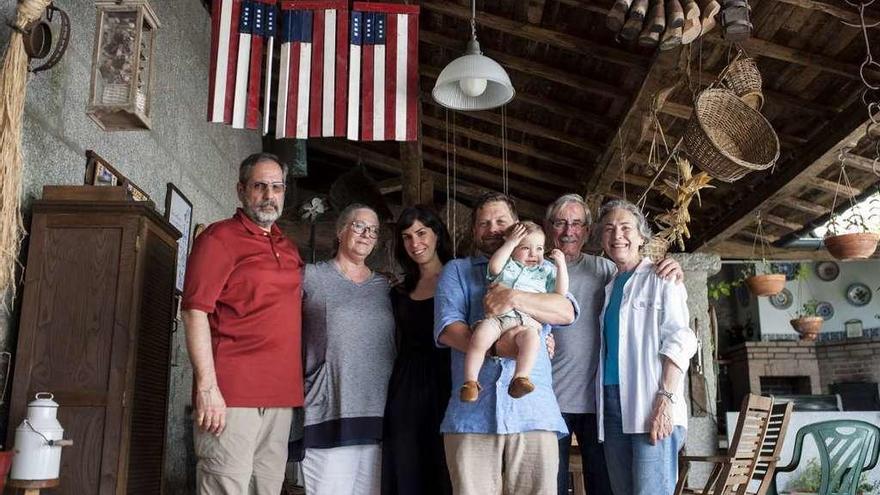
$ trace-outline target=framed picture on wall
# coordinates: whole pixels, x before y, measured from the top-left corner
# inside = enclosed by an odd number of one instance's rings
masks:
[[[186,268],[187,257],[189,250],[192,227],[192,214],[193,206],[190,200],[172,183],[168,183],[167,188],[165,204],[165,218],[181,233],[181,237],[178,241],[177,269],[175,287],[177,293],[182,293]]]
[[[86,153],[87,160],[84,181],[84,185],[105,186],[115,186],[120,185],[127,180],[120,172],[113,167],[104,159],[92,150],[87,150]]]
[[[852,319],[845,322],[845,326],[846,334],[847,338],[858,338],[863,336],[863,321],[856,319]]]

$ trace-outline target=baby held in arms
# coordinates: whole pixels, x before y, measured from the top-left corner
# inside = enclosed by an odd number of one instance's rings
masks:
[[[523,292],[542,293],[553,292],[563,295],[567,294],[569,282],[564,254],[556,248],[550,254],[553,263],[544,259],[545,236],[541,227],[532,222],[526,221],[512,225],[505,234],[505,242],[490,258],[487,271],[487,280],[491,283],[498,283]],[[529,315],[516,310],[512,310],[504,314],[486,318],[476,323],[469,344],[464,363],[464,382],[460,390],[460,401],[465,402],[475,402],[482,388],[478,382],[478,375],[487,352],[501,335],[508,331],[515,332],[514,337],[518,350],[515,374],[508,387],[508,394],[517,399],[533,391],[535,387],[529,377],[539,350],[542,325]]]

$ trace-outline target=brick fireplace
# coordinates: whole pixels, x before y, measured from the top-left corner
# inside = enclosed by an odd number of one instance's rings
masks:
[[[767,394],[829,394],[832,385],[844,383],[880,383],[880,337],[864,337],[839,341],[810,342],[796,341],[771,341],[747,342],[732,347],[724,354],[722,363],[726,363],[731,392],[730,405],[738,405],[747,393]]]

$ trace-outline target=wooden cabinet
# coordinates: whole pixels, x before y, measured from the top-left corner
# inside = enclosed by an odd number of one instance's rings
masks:
[[[12,445],[14,431],[26,413],[26,405],[38,391],[51,391],[60,405],[59,418],[66,436],[76,443],[63,451],[60,486],[53,493],[80,495],[103,494],[161,494],[169,373],[170,342],[174,313],[173,301],[178,232],[146,204],[126,201],[41,201],[34,202],[12,392],[8,444]]]

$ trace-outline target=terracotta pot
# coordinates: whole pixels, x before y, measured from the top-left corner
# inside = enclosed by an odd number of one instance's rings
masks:
[[[859,259],[864,259],[870,257],[874,252],[880,239],[880,234],[871,232],[861,232],[859,233],[849,233],[833,236],[825,237],[824,243],[828,251],[834,258],[842,260]]]
[[[786,278],[784,274],[766,274],[762,275],[757,275],[747,278],[745,282],[751,293],[758,297],[763,296],[770,296],[778,294],[785,286]]]
[[[801,335],[801,340],[810,341],[815,341],[821,329],[824,319],[819,316],[809,316],[790,320],[790,323],[795,330]]]

